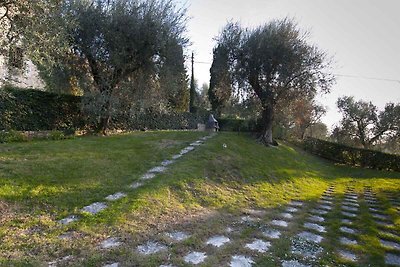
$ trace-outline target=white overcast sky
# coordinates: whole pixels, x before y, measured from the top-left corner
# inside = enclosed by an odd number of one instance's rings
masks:
[[[215,44],[214,38],[229,20],[239,21],[245,26],[256,26],[277,18],[292,17],[296,19],[300,27],[311,32],[310,42],[315,44],[335,58],[336,63],[334,73],[347,75],[387,79],[400,80],[400,0],[187,0],[180,0],[181,3],[185,3],[188,8],[188,14],[191,18],[188,24],[188,35],[192,43],[189,52],[194,51],[196,62],[212,62],[212,49]],[[382,109],[387,102],[400,102],[400,82],[383,81],[368,79],[344,77],[338,76],[337,81],[329,95],[319,97],[319,101],[328,108],[327,116],[322,120],[330,127],[341,119],[335,104],[339,96],[350,95],[360,99],[371,101]],[[195,63],[195,75],[200,84],[209,83],[209,69],[211,64]]]

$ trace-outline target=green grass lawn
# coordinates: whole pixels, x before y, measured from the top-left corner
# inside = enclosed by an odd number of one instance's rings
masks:
[[[175,154],[191,142],[206,134],[195,132],[148,132],[108,137],[86,137],[60,141],[44,141],[0,145],[0,265],[39,265],[67,255],[74,255],[76,266],[100,266],[104,262],[122,258],[128,266],[159,266],[168,255],[160,255],[142,259],[133,253],[136,245],[162,231],[179,228],[189,231],[195,229],[197,233],[181,245],[172,246],[175,255],[170,260],[179,266],[183,264],[178,257],[186,252],[186,247],[199,248],[205,237],[219,231],[249,208],[266,210],[265,220],[271,220],[290,199],[300,199],[306,203],[306,210],[312,209],[323,192],[329,185],[335,185],[336,199],[341,199],[346,188],[350,186],[361,194],[367,186],[372,187],[385,207],[384,213],[393,216],[395,225],[390,231],[400,233],[400,214],[388,203],[387,194],[392,193],[398,197],[400,192],[399,173],[370,170],[336,165],[284,144],[276,148],[266,148],[247,135],[222,132],[202,146],[179,159],[163,173],[136,190],[129,190],[128,185],[137,180],[149,169]],[[364,202],[362,202],[356,223],[361,232],[359,244],[350,248],[361,257],[361,263],[382,266],[384,251],[379,244],[377,228],[369,216]],[[129,196],[111,204],[109,208],[95,216],[83,215],[83,220],[64,226],[56,222],[69,215],[78,213],[81,208],[96,201],[103,201],[104,197],[119,191],[127,192]],[[353,265],[338,258],[334,252],[337,246],[340,214],[338,202],[334,211],[330,213],[325,224],[329,230],[324,246],[327,252],[321,259],[321,263]],[[286,239],[278,240],[272,254],[257,259],[258,266],[276,266],[275,262],[287,251],[289,244]],[[98,244],[107,237],[118,235],[127,245],[120,249],[105,252],[98,249]],[[240,245],[231,245],[214,255],[222,263],[231,251],[240,251]],[[244,241],[257,235],[254,227],[248,228],[237,234],[238,240]],[[303,212],[296,218],[297,224],[288,231],[288,235],[297,231],[306,217]],[[79,242],[58,238],[65,232],[73,233]],[[216,266],[212,260],[205,266]]]

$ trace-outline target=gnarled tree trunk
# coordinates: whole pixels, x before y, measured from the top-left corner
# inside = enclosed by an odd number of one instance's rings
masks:
[[[101,105],[100,110],[100,117],[99,122],[97,127],[97,131],[98,133],[103,135],[107,135],[107,129],[108,129],[111,118],[111,101],[112,93],[114,88],[108,87],[110,88],[103,89],[103,94],[105,98],[105,102]]]
[[[266,145],[270,146],[272,145],[276,145],[276,142],[274,142],[273,137],[273,133],[272,128],[273,130],[274,110],[273,101],[269,100],[267,100],[265,104],[263,104],[262,118],[263,128],[262,126],[262,131],[260,135],[260,141]]]

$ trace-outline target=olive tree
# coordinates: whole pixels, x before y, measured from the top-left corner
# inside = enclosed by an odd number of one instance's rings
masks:
[[[346,96],[338,99],[337,102],[337,106],[342,114],[342,119],[340,122],[340,126],[334,131],[345,137],[344,140],[352,141],[356,145],[360,145],[365,148],[370,148],[375,144],[382,139],[393,140],[399,140],[400,136],[400,104],[387,103],[383,111],[378,111],[378,108],[371,102],[361,100],[357,101],[352,97]]]
[[[70,1],[68,13],[75,14],[76,26],[71,32],[71,44],[75,56],[79,57],[84,64],[81,64],[81,71],[85,72],[93,81],[89,89],[98,93],[100,101],[98,107],[98,130],[104,133],[108,127],[111,116],[111,111],[113,95],[117,94],[123,83],[134,78],[136,73],[140,71],[144,73],[154,71],[162,66],[165,62],[165,55],[169,44],[173,39],[173,43],[184,46],[187,41],[183,36],[186,18],[184,10],[176,9],[172,1],[166,0],[137,1],[118,0],[114,1]]]
[[[318,91],[328,92],[334,80],[333,76],[330,72],[330,61],[326,54],[308,42],[309,34],[301,31],[293,20],[287,19],[275,20],[253,29],[242,29],[239,24],[228,24],[218,39],[217,45],[225,45],[230,49],[231,57],[230,67],[239,90],[249,90],[259,98],[262,108],[262,121],[263,125],[260,140],[267,145],[274,144],[272,133],[276,104],[280,102],[290,102],[299,97],[314,97]]]

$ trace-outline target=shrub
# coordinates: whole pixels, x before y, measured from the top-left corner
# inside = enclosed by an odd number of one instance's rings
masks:
[[[71,128],[82,128],[85,124],[80,109],[80,97],[68,95],[62,95],[34,90],[26,90],[7,88],[4,93],[0,94],[0,130],[36,131],[55,130],[61,130]]]
[[[48,139],[53,140],[61,140],[66,139],[66,135],[65,137],[64,132],[60,131],[51,131],[48,137]]]
[[[34,90],[24,90],[12,88],[0,89],[0,130],[7,131],[13,130],[20,131],[63,131],[51,133],[49,138],[56,139],[65,138],[66,135],[73,135],[76,130],[94,129],[97,127],[92,122],[88,120],[81,110],[82,97],[67,95],[62,95]],[[197,123],[205,121],[204,114],[181,113],[177,112],[162,113],[149,110],[144,113],[139,113],[131,115],[121,114],[117,114],[111,119],[110,126],[110,130],[141,130],[145,129],[162,130],[197,129]]]
[[[387,170],[400,171],[400,156],[398,155],[384,153],[382,152],[364,149],[356,148],[336,143],[313,138],[307,138],[302,144],[303,148],[308,151],[321,157],[341,163],[356,166],[360,166],[370,168],[383,170]]]
[[[246,132],[257,132],[261,131],[260,125],[258,121],[254,120],[234,119],[224,118],[220,118],[222,119],[218,119],[218,121],[221,131],[225,131]]]
[[[11,130],[12,131],[5,132],[7,131],[0,131],[0,143],[19,142],[23,142],[28,141],[28,138],[26,136],[19,132]]]
[[[159,130],[174,130],[197,129],[197,123],[205,121],[200,115],[185,112],[185,113],[170,112],[172,113],[165,113],[153,112],[149,111],[145,113],[140,113],[134,114],[130,116],[122,116],[112,119],[111,124],[111,128],[115,129],[134,130],[142,130],[146,129]]]

